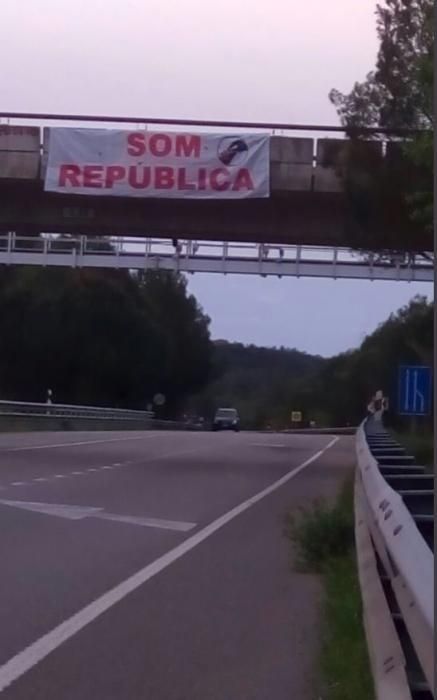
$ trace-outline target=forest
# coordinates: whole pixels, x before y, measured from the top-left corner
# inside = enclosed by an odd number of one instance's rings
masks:
[[[364,416],[369,399],[377,389],[384,389],[395,409],[398,364],[432,364],[433,332],[433,304],[418,296],[388,319],[363,341],[360,347],[330,358],[309,355],[296,349],[257,347],[211,339],[208,318],[194,297],[188,293],[185,277],[164,272],[130,273],[126,271],[25,268],[2,268],[0,274],[0,399],[44,402],[50,387],[55,402],[146,409],[157,393],[165,394],[166,404],[157,410],[161,417],[181,418],[185,415],[202,416],[208,423],[217,407],[234,405],[241,414],[242,426],[246,428],[288,428],[292,411],[302,411],[304,425],[313,420],[320,426],[356,424]]]
[[[433,305],[423,297],[416,297],[409,304],[393,314],[372,333],[366,337],[359,347],[329,358],[309,355],[296,350],[263,348],[219,341],[215,342],[212,363],[212,381],[190,404],[201,415],[209,416],[216,406],[235,406],[240,412],[243,425],[250,428],[291,428],[291,411],[302,411],[305,426],[312,420],[319,426],[333,427],[358,424],[366,414],[367,403],[377,390],[382,389],[390,400],[390,420],[400,426],[403,422],[397,415],[398,367],[402,364],[433,364]]]

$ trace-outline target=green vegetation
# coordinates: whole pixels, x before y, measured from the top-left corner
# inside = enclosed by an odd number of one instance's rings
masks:
[[[331,508],[324,502],[315,503],[311,509],[300,511],[297,516],[292,515],[287,518],[287,530],[293,542],[299,568],[322,574],[324,589],[321,660],[321,696],[327,700],[371,700],[374,695],[362,618],[362,606],[356,565],[354,545],[353,500],[353,484],[349,479],[345,484],[336,503]]]
[[[422,250],[433,251],[432,236],[433,206],[433,55],[434,47],[433,0],[384,0],[376,9],[378,39],[380,43],[375,69],[367,75],[364,82],[356,82],[350,94],[344,94],[335,89],[330,92],[330,98],[351,138],[350,147],[342,164],[342,173],[350,199],[350,205],[356,216],[355,243],[359,246],[361,240],[374,240],[377,248],[381,248],[381,239],[385,242],[387,248],[417,250],[417,242],[411,240],[411,226],[403,224],[406,220],[412,222]],[[375,168],[375,154],[360,147],[364,127],[382,127],[390,130],[390,157]],[[397,223],[395,240],[386,240],[383,223],[385,215]],[[405,130],[419,130],[410,134],[407,142],[400,146],[399,135]],[[379,231],[374,225],[379,219],[382,225]]]
[[[381,388],[390,398],[392,411],[387,415],[390,423],[400,428],[403,422],[395,414],[398,388],[398,365],[403,364],[432,364],[433,348],[433,304],[417,296],[410,304],[391,316],[363,341],[359,348],[328,359],[312,356],[293,350],[260,348],[221,341],[214,343],[212,382],[188,404],[191,410],[209,418],[217,406],[234,406],[239,410],[244,428],[289,428],[291,410],[302,410],[305,425],[312,419],[320,426],[356,425],[363,419],[369,399]],[[431,428],[431,419],[423,419],[422,424]]]
[[[355,559],[350,555],[332,561],[327,567],[324,576],[325,595],[324,612],[324,632],[321,663],[322,677],[324,681],[323,700],[374,700],[374,689],[371,675],[366,640],[362,620],[362,604]]]
[[[168,400],[165,409],[168,413],[175,413],[189,394],[200,389],[209,380],[212,348],[209,336],[209,320],[202,312],[193,296],[188,296],[184,277],[162,272],[138,274],[114,270],[84,270],[3,267],[0,271],[0,398],[12,400],[45,401],[47,388],[52,388],[56,402],[104,405],[144,409],[157,391],[165,394]]]
[[[218,406],[233,406],[237,408],[242,419],[243,426],[247,428],[267,427],[280,428],[288,426],[292,408],[312,413],[311,396],[311,389],[322,366],[327,362],[323,359],[294,350],[256,347],[222,341],[214,342],[212,381],[199,395],[194,397],[190,403],[190,410],[206,417],[211,417]],[[317,418],[322,421],[326,418],[317,414]]]
[[[316,500],[309,509],[300,509],[295,513],[289,514],[287,518],[287,531],[295,547],[297,568],[302,571],[322,573],[333,560],[344,557],[348,557],[353,550],[354,544],[354,525],[352,501],[352,484],[348,481],[340,494],[338,501],[334,507],[329,507],[324,501]]]
[[[396,404],[398,364],[432,364],[433,334],[433,305],[419,297],[388,319],[355,350],[327,359],[290,349],[261,348],[222,341],[210,342],[209,321],[194,298],[188,295],[183,276],[160,272],[137,274],[114,270],[83,270],[31,268],[3,268],[0,272],[0,397],[8,400],[45,401],[47,388],[52,388],[55,402],[106,405],[144,409],[157,392],[164,393],[168,400],[160,415],[180,417],[183,413],[196,414],[210,420],[217,406],[235,406],[239,411],[244,428],[289,428],[291,411],[302,411],[304,425],[313,420],[319,426],[357,425],[361,420],[370,397],[381,387]],[[402,424],[393,416],[393,426],[402,429]]]

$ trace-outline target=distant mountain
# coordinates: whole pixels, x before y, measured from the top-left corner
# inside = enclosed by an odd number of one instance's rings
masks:
[[[293,349],[256,347],[220,340],[213,343],[212,378],[206,389],[192,401],[192,409],[209,420],[217,407],[236,407],[240,413],[243,428],[290,427],[291,411],[302,411],[304,424],[312,420],[319,426],[357,425],[364,417],[369,400],[379,388],[389,397],[391,409],[386,419],[397,425],[407,422],[397,415],[399,364],[433,365],[433,304],[423,297],[415,297],[409,304],[393,314],[370,335],[365,338],[360,347],[328,359],[310,355]],[[430,418],[421,420],[421,426],[432,425]]]
[[[292,349],[260,347],[218,340],[214,342],[212,383],[194,400],[192,408],[209,419],[218,407],[232,406],[237,408],[241,416],[243,426],[249,428],[289,424],[291,410],[305,410],[304,399],[305,387],[312,383],[326,363],[325,359]]]

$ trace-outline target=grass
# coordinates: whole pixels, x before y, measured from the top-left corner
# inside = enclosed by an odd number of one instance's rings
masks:
[[[349,479],[345,484],[335,505],[331,507],[322,501],[317,502],[309,509],[299,511],[298,516],[289,516],[287,520],[287,531],[295,546],[299,570],[318,572],[322,577],[324,592],[320,666],[321,700],[373,700],[374,692],[362,619],[362,607],[354,547],[353,484]]]
[[[323,700],[374,700],[374,688],[370,670],[366,640],[362,620],[362,604],[355,559],[351,552],[349,555],[329,562],[324,573],[325,598],[324,603],[324,631],[322,639],[321,665]]]

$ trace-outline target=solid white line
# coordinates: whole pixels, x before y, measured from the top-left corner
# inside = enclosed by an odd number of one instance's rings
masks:
[[[64,643],[116,604],[209,537],[225,525],[263,499],[281,487],[316,460],[340,439],[336,437],[321,450],[281,478],[263,490],[232,509],[199,531],[171,550],[143,568],[92,602],[10,659],[0,669],[0,692],[1,692]]]
[[[129,436],[116,438],[93,440],[81,441],[74,442],[53,444],[37,445],[20,447],[6,448],[0,448],[0,453],[8,452],[25,451],[41,449],[50,449],[74,446],[90,445],[104,443],[119,442],[129,440],[141,440],[150,439],[158,436],[163,433],[154,433],[141,436]]]

